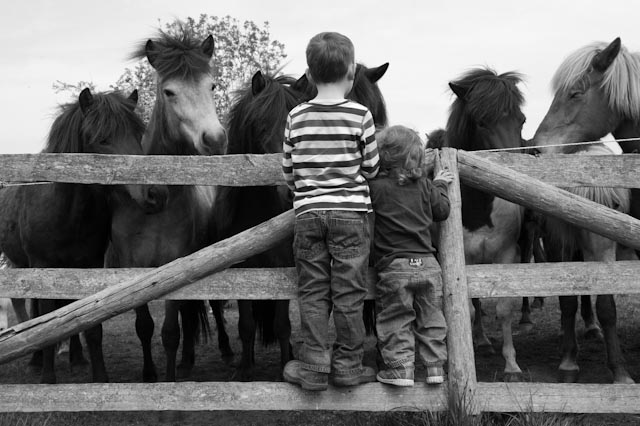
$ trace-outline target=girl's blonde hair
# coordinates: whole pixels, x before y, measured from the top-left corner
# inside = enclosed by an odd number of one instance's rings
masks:
[[[382,130],[376,136],[380,158],[380,166],[379,177],[388,176],[397,180],[398,185],[404,185],[408,183],[419,179],[426,175],[424,164],[424,147],[418,133],[413,130],[401,125],[395,125]]]

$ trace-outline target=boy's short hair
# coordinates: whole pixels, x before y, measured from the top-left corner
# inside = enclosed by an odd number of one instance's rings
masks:
[[[312,78],[316,84],[331,83],[335,82],[343,78],[348,72],[350,67],[355,61],[355,52],[354,45],[348,37],[336,32],[322,32],[313,37],[309,42],[306,49],[306,56],[308,68]]]
[[[386,128],[377,133],[376,136],[380,158],[380,170],[378,176],[388,176],[396,179],[399,185],[404,185],[408,183],[419,179],[426,175],[424,163],[425,149],[417,132],[407,127],[399,125],[395,125]]]

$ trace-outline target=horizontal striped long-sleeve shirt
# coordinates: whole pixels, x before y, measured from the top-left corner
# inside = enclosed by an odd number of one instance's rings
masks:
[[[349,100],[315,100],[298,105],[288,115],[284,135],[282,168],[286,183],[294,194],[293,203],[296,215],[313,210],[335,210],[372,211],[368,184],[366,180],[375,177],[379,168],[379,158],[375,135],[375,127],[371,113],[366,107]]]

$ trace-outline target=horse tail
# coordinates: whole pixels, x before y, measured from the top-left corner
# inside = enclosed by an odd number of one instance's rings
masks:
[[[205,301],[201,300],[197,300],[195,301],[189,301],[195,305],[193,307],[197,315],[197,321],[196,323],[197,329],[195,334],[196,338],[196,344],[201,342],[207,344],[211,335],[211,331],[210,324],[208,318],[208,310]]]
[[[276,300],[253,300],[253,315],[257,330],[261,341],[264,346],[268,346],[277,342],[277,337],[274,328],[276,305]]]

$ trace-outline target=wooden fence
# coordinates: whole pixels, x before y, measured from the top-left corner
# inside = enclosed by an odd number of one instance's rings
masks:
[[[346,410],[383,411],[395,409],[414,409],[445,410],[449,394],[468,396],[470,412],[491,411],[503,412],[530,411],[589,413],[639,413],[640,386],[632,385],[523,383],[476,383],[467,299],[473,297],[549,296],[575,294],[639,294],[640,288],[636,285],[640,262],[491,265],[465,266],[461,242],[460,204],[458,188],[455,184],[451,190],[452,212],[443,232],[443,271],[445,282],[445,313],[449,326],[449,386],[434,388],[419,384],[412,388],[399,389],[373,383],[350,389],[333,388],[321,393],[306,392],[286,383],[185,382],[181,383],[131,384],[1,385],[0,412],[73,411],[220,410]],[[282,184],[278,155],[251,155],[200,157],[151,157],[37,154],[33,155],[0,155],[0,181],[51,181],[112,184],[125,183],[260,185]],[[533,157],[514,154],[486,154],[479,156],[552,185],[640,187],[640,155],[586,157],[576,156]],[[78,298],[92,295],[157,272],[147,269],[107,270],[48,269],[0,270],[0,297]],[[254,270],[228,269],[160,297],[182,299],[236,299],[295,298],[294,270],[285,268]],[[481,185],[485,182],[471,182],[476,174],[469,171],[470,157],[465,156],[459,176],[467,183]],[[456,171],[458,164],[455,150],[445,149],[442,154],[443,164]],[[0,333],[0,347],[17,335],[12,328]],[[616,236],[626,232],[615,226],[601,231]],[[369,282],[371,299],[375,274],[370,270]],[[640,235],[626,235],[633,243]],[[608,218],[602,222],[612,223],[619,218]],[[529,200],[529,194],[515,194]]]

